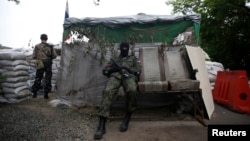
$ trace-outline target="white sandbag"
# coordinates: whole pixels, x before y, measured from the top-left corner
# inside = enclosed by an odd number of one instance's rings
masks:
[[[58,72],[58,68],[54,70],[51,71],[55,74],[59,73]]]
[[[223,65],[221,63],[217,62],[206,61],[205,64],[206,62],[206,66],[208,70],[214,70],[219,71],[223,71],[224,69]]]
[[[204,62],[206,63],[206,67],[207,69],[210,82],[214,82],[216,80],[217,72],[220,71],[224,71],[224,68],[222,64],[217,62],[208,61]]]
[[[209,70],[208,73],[211,74],[215,75],[216,76],[218,72],[218,71],[222,71],[220,70]]]
[[[27,71],[8,71],[1,74],[7,77],[13,77],[24,76],[28,76],[29,75]]]
[[[23,65],[27,65],[28,66],[29,65],[27,61],[25,60],[15,60],[13,61],[9,60],[0,60],[0,65],[5,66],[12,66]]]
[[[1,74],[7,71],[7,70],[0,68],[0,72]]]
[[[211,82],[215,82],[216,78],[216,75],[211,73],[208,74],[209,80]]]
[[[0,103],[9,103],[9,101],[5,98],[2,96],[0,96]]]
[[[30,69],[30,67],[26,65],[18,65],[14,66],[4,66],[3,69],[10,71],[15,71],[26,70],[26,71]]]
[[[215,82],[211,82],[210,85],[211,83],[211,90],[213,90],[215,85]]]
[[[55,73],[52,74],[52,79],[56,80],[57,78],[57,74]]]
[[[53,107],[56,107],[61,105],[65,105],[70,107],[73,105],[68,101],[56,99],[52,100],[48,103]]]
[[[55,65],[56,68],[60,67],[60,62],[56,62],[52,64],[56,64]]]
[[[4,94],[4,97],[9,100],[10,99],[17,99],[17,95],[12,93],[13,94],[8,93],[10,94]]]
[[[23,86],[16,88],[3,87],[3,92],[4,94],[8,94],[13,93],[14,94],[18,94],[21,90],[28,89],[28,84],[27,86]]]
[[[58,67],[54,64],[52,64],[52,71],[55,70],[57,70]]]
[[[52,79],[51,82],[52,84],[56,84],[56,80],[54,79]]]
[[[11,83],[16,82],[14,83],[19,82],[25,82],[23,81],[27,82],[29,80],[29,76],[19,76],[15,77],[7,77],[5,80],[5,82],[10,82]]]
[[[15,88],[22,87],[23,86],[27,86],[28,85],[27,82],[19,82],[13,83],[3,82],[2,85],[2,87]]]
[[[25,60],[27,57],[32,55],[32,50],[16,49],[3,49],[5,50],[1,50],[0,53],[0,60]]]
[[[23,89],[25,90],[18,91],[20,92],[16,94],[14,93],[4,94],[4,96],[8,99],[20,99],[31,96],[33,94],[27,89]]]
[[[213,62],[213,65],[221,69],[222,70],[224,70],[224,67],[221,63],[217,62]]]

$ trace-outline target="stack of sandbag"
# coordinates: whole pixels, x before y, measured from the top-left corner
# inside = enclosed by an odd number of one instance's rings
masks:
[[[224,71],[224,66],[220,63],[218,62],[206,61],[206,65],[208,72],[208,74],[211,86],[211,89],[215,88],[214,87],[215,82],[218,70],[219,71]]]
[[[5,78],[2,76],[2,73],[7,71],[5,70],[3,70],[1,64],[0,65],[0,103],[5,103],[9,101],[3,97],[3,93],[2,84],[3,83]]]
[[[4,50],[0,50],[0,61],[1,71],[0,69],[1,74],[4,78],[1,83],[2,91],[1,97],[6,99],[9,102],[17,102],[25,99],[32,95],[27,82],[29,79],[29,72],[28,74],[29,68],[30,70],[29,64],[26,59],[31,53],[29,50],[17,49],[2,49]]]
[[[34,84],[36,72],[36,60],[33,59],[31,55],[30,57],[28,57],[27,61],[28,61],[30,68],[28,71],[29,75],[28,85],[31,90],[32,85]]]
[[[52,87],[52,91],[55,91],[57,88],[57,79],[58,69],[60,68],[60,64],[61,56],[57,56],[54,60],[53,58],[52,71],[52,82],[51,80]]]

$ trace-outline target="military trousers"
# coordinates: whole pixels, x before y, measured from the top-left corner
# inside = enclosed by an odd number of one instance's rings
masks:
[[[32,86],[32,92],[36,92],[40,89],[41,85],[41,81],[44,75],[45,72],[45,84],[44,89],[45,93],[46,93],[50,92],[52,87],[51,83],[52,75],[52,64],[50,60],[45,60],[44,62],[43,60],[44,66],[45,67],[41,69],[37,69],[36,72],[35,80],[33,85]]]
[[[119,79],[113,76],[111,76],[107,82],[102,94],[102,99],[98,115],[101,116],[105,117],[109,117],[110,115],[110,111],[113,101],[114,101],[120,87],[121,86],[123,86],[126,97],[126,111],[128,112],[132,112],[136,109],[137,105],[137,93],[138,95],[137,87],[137,83],[135,77],[132,77],[123,79]]]

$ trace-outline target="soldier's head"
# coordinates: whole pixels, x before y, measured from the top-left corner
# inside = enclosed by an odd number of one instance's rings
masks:
[[[48,36],[45,34],[41,34],[40,39],[43,41],[47,41],[48,40]]]
[[[127,57],[128,56],[129,48],[129,43],[125,42],[122,42],[120,45],[120,52],[121,50],[120,56],[123,57]]]

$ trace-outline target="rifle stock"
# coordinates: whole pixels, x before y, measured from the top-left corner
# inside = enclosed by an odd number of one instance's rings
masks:
[[[53,60],[52,62],[53,58],[53,49],[54,45],[53,44],[45,43],[46,45],[47,46],[51,48],[50,61],[51,64],[53,64]]]

